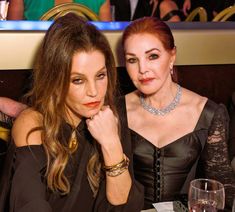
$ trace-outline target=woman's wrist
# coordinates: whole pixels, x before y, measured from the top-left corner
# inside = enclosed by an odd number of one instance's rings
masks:
[[[128,169],[129,163],[129,157],[128,159],[124,153],[123,155],[123,159],[119,162],[116,164],[111,165],[109,166],[105,166],[104,164],[103,168],[107,175],[111,177],[115,177],[120,175]]]
[[[109,145],[101,146],[101,148],[102,152],[104,161],[104,165],[107,166],[111,166],[118,163],[122,160],[123,160],[123,150],[121,144],[119,140],[117,141],[113,140],[113,141],[108,144]]]

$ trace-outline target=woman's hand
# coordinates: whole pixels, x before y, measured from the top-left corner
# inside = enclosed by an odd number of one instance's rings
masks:
[[[185,0],[183,6],[183,12],[186,17],[188,14],[188,12],[191,8],[191,0]]]
[[[113,113],[109,106],[103,106],[103,108],[95,115],[91,118],[86,120],[88,127],[88,129],[94,138],[102,145],[109,145],[109,140],[111,139],[118,138],[119,140],[118,131],[118,123],[117,119]]]
[[[123,152],[118,132],[118,122],[117,118],[112,111],[109,106],[104,106],[99,112],[90,119],[87,119],[87,123],[88,129],[92,135],[97,141],[100,144],[104,159],[106,165],[112,165],[117,163],[121,161],[123,157]]]

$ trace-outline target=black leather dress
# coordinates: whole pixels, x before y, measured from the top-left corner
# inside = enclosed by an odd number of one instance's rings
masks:
[[[192,179],[200,177],[204,177],[216,179],[223,183],[229,183],[234,182],[234,175],[232,171],[228,157],[227,140],[227,136],[228,118],[226,108],[222,105],[218,105],[213,102],[208,100],[201,114],[195,129],[191,133],[187,134],[162,148],[158,148],[136,132],[131,129],[132,142],[132,146],[134,154],[134,170],[135,178],[145,186],[145,209],[152,208],[152,203],[171,200],[177,200],[180,195],[188,192],[189,184]],[[125,109],[125,98],[121,97],[119,104]],[[226,197],[231,204],[233,198],[233,194],[226,194]]]

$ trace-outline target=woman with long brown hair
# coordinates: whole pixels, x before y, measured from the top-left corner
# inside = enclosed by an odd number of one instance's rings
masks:
[[[131,150],[128,133],[125,122],[119,123],[116,109],[113,102],[113,95],[115,94],[116,74],[114,59],[108,42],[102,33],[97,30],[94,26],[75,15],[70,14],[56,20],[51,26],[47,32],[41,46],[33,74],[34,78],[32,89],[27,95],[28,103],[30,107],[22,112],[15,121],[12,130],[13,141],[6,159],[7,170],[12,168],[12,172],[5,171],[3,177],[3,187],[1,203],[6,202],[8,193],[10,189],[9,205],[5,207],[4,211],[54,211],[141,211],[143,200],[142,188],[134,180],[132,176]],[[11,184],[9,189],[9,180]]]

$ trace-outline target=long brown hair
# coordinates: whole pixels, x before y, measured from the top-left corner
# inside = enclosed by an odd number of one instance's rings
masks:
[[[104,55],[107,71],[108,69],[108,87],[105,99],[105,104],[108,104],[116,115],[113,97],[115,93],[116,83],[116,70],[112,52],[108,42],[104,35],[93,25],[73,14],[68,14],[54,21],[48,30],[44,38],[37,58],[33,76],[34,76],[32,89],[27,96],[32,107],[37,111],[42,114],[43,120],[40,130],[42,130],[42,144],[46,152],[48,160],[46,174],[48,188],[66,195],[70,190],[70,184],[64,172],[70,153],[68,146],[64,145],[66,142],[60,140],[60,132],[62,125],[66,119],[66,112],[65,101],[69,86],[73,55],[78,52],[96,50],[100,51]],[[101,165],[98,151],[95,146],[87,166],[88,178],[92,189],[95,194],[99,187],[100,169]]]
[[[143,17],[145,18],[136,19],[135,21],[131,22],[123,32],[122,41],[123,46],[124,46],[127,39],[131,36],[135,34],[140,34],[145,33],[150,34],[154,36],[157,36],[163,44],[164,48],[169,51],[174,49],[175,47],[174,39],[171,31],[168,25],[164,22],[155,17]]]

